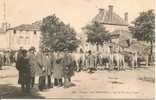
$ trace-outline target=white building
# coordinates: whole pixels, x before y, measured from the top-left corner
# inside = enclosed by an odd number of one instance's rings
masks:
[[[24,24],[11,28],[7,29],[6,31],[0,30],[0,40],[1,44],[0,49],[3,50],[17,50],[21,47],[23,47],[23,48],[28,50],[31,47],[35,47],[37,51],[39,50],[40,38],[40,32],[41,34],[40,27],[40,22],[36,22],[32,24]]]
[[[32,24],[23,24],[19,26],[17,26],[13,28],[11,28],[7,30],[7,34],[9,34],[9,48],[13,50],[18,50],[20,47],[24,47],[23,48],[28,50],[29,48],[34,47],[35,47],[37,51],[39,50],[40,40],[41,31],[40,30],[40,26],[38,22],[36,22]]]

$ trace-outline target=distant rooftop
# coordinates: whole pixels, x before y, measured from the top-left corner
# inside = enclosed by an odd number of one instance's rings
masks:
[[[13,30],[26,31],[36,31],[34,30],[39,31],[40,30],[41,22],[42,21],[37,21],[31,24],[22,24],[18,26],[8,29],[9,30]]]
[[[94,17],[92,21],[93,21],[96,22],[94,21],[104,24],[116,25],[127,26],[128,24],[128,13],[126,12],[123,19],[122,17],[121,17],[113,11],[113,6],[111,5],[109,5],[109,9],[107,10],[106,10],[102,8],[99,9],[99,13]]]

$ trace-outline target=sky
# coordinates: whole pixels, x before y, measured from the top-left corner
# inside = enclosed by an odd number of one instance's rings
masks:
[[[92,18],[98,13],[98,9],[101,8],[108,9],[108,5],[113,5],[114,7],[114,11],[122,17],[124,17],[124,13],[127,12],[128,12],[129,22],[133,21],[139,14],[139,12],[146,11],[150,9],[154,9],[155,8],[154,5],[155,4],[154,0],[6,0],[7,3],[6,8],[6,13],[7,17],[6,18],[8,23],[10,23],[12,27],[22,24],[30,24],[47,16],[55,13],[59,18],[67,24],[69,24],[76,29],[76,31],[80,32],[82,27],[84,26],[91,21]],[[5,0],[0,0],[0,24],[3,20],[3,1]]]

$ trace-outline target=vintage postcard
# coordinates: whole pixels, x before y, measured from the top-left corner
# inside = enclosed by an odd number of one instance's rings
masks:
[[[154,94],[155,84],[155,9],[154,0],[0,0],[0,99],[52,99],[59,100],[61,99],[72,100],[76,99],[81,100],[135,100],[153,100],[155,96]]]

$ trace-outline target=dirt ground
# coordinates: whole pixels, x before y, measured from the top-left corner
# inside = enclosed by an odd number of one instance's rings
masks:
[[[3,70],[0,70],[0,97],[3,98],[54,98],[69,98],[67,99],[74,98],[106,98],[104,99],[110,98],[108,99],[115,98],[122,98],[127,99],[125,98],[134,99],[140,99],[144,98],[149,99],[153,99],[154,97],[154,71],[154,67],[141,68],[133,69],[129,69],[125,71],[111,71],[111,72],[106,70],[100,71],[96,71],[95,73],[91,74],[84,72],[75,73],[75,75],[72,79],[73,86],[68,88],[58,87],[56,87],[40,92],[37,87],[38,87],[38,76],[36,79],[36,83],[35,88],[32,89],[32,95],[25,95],[21,92],[20,87],[17,83],[18,75],[18,74],[17,70],[13,67],[9,66],[5,66],[4,68],[3,66]]]

